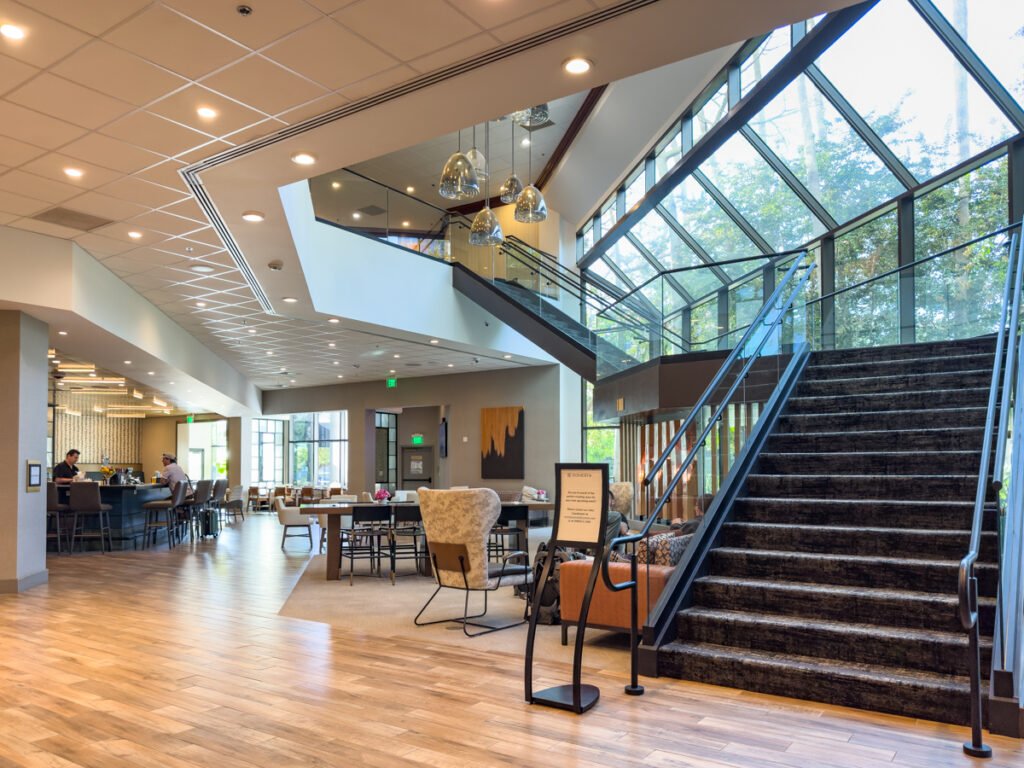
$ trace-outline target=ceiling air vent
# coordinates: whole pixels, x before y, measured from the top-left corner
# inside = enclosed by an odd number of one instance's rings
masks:
[[[372,217],[381,215],[387,210],[375,205],[371,205],[357,210],[363,215]]]
[[[84,231],[89,231],[113,223],[111,220],[60,207],[55,207],[31,217],[36,220],[69,228]]]

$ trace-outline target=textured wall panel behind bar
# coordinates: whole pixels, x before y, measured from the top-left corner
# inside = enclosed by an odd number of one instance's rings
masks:
[[[60,461],[68,449],[75,448],[81,451],[80,464],[99,464],[104,456],[108,457],[112,464],[120,466],[139,463],[141,459],[141,419],[108,418],[105,413],[95,413],[94,407],[104,407],[108,399],[102,396],[75,395],[71,393],[56,392],[56,404],[80,412],[82,416],[68,416],[64,410],[57,410],[55,415],[54,462]],[[125,397],[115,398],[119,402],[126,402]]]

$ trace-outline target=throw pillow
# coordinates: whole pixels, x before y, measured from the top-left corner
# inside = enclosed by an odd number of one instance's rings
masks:
[[[677,536],[673,531],[648,537],[637,544],[637,558],[639,563],[674,566],[678,564],[692,536]]]

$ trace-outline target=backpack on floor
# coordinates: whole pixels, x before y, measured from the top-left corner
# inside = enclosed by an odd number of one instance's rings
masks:
[[[570,551],[562,547],[556,547],[553,554],[554,558],[551,573],[542,590],[537,619],[538,624],[556,625],[560,624],[560,567],[561,563],[579,559],[585,559],[585,555],[581,552]],[[542,542],[539,546],[535,559],[534,584],[539,586],[541,576],[549,554],[546,542]]]

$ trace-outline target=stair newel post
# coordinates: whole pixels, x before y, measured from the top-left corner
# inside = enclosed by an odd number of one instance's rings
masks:
[[[964,752],[972,757],[987,758],[992,756],[992,749],[983,743],[982,720],[982,697],[980,681],[981,669],[979,639],[979,623],[977,619],[977,578],[972,574],[969,578],[969,598],[971,614],[975,616],[975,621],[969,632],[969,662],[971,666],[970,685],[971,733],[971,741],[963,745]]]
[[[630,639],[631,663],[630,684],[624,688],[626,695],[640,695],[644,694],[644,687],[638,683],[638,648],[639,644],[638,629],[638,573],[637,559],[635,555],[630,561],[631,580],[632,584],[630,591]]]

